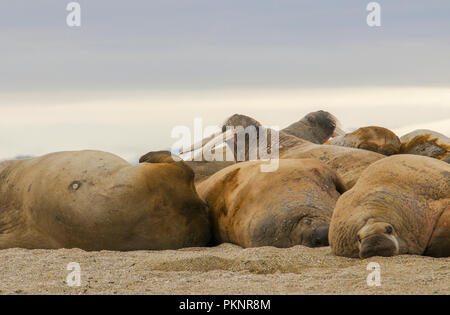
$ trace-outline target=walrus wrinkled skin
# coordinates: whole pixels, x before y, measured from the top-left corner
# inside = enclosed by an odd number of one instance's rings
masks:
[[[170,159],[170,153],[160,153],[148,162],[132,166],[126,161],[112,154],[98,151],[55,152],[41,157],[0,163],[0,249],[16,247],[34,249],[80,248],[86,250],[130,250],[175,249],[185,247],[206,245],[210,239],[210,227],[205,204],[198,196],[194,186],[192,170],[182,162],[176,162]]]
[[[366,169],[354,187],[342,195],[337,202],[331,221],[329,235],[330,243],[333,253],[340,256],[365,258],[373,256],[390,256],[402,254],[424,255],[438,257],[448,257],[450,253],[450,165],[442,161],[426,157],[411,155],[396,155],[376,162]]]
[[[260,171],[261,164],[268,162],[258,161],[243,162],[223,169],[197,185],[198,193],[207,204],[213,228],[213,234],[216,243],[229,242],[245,247],[271,246],[280,247],[288,247],[300,244],[311,247],[328,246],[328,228],[334,206],[343,189],[342,184],[336,173],[318,160],[314,159],[294,159],[292,160],[280,160],[278,171],[265,173]]]
[[[363,149],[379,153],[388,156],[400,153],[401,142],[397,135],[388,129],[382,127],[372,126],[360,128],[353,132],[345,135],[336,137],[328,141],[327,144]]]
[[[412,154],[426,156],[446,161],[448,161],[450,157],[450,138],[440,133],[431,130],[422,129],[416,130],[405,135],[400,138],[401,142],[401,147],[400,152],[406,154]]]

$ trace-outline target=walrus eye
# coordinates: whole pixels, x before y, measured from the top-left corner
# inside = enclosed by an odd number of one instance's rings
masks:
[[[358,242],[362,242],[361,241],[360,235],[357,235],[357,238]]]
[[[311,220],[309,219],[307,219],[303,222],[307,225],[311,225]]]
[[[386,229],[386,233],[388,234],[392,234],[393,231],[392,226],[387,226]]]

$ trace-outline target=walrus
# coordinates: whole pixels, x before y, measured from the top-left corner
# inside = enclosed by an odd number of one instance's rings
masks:
[[[193,180],[194,176],[193,171],[181,161],[177,162],[172,159],[169,152],[159,152],[147,156],[144,162],[138,165],[132,165],[118,156],[106,152],[86,150],[88,151],[59,152],[28,159],[0,162],[0,249],[16,247],[34,249],[78,248],[89,251],[106,250],[145,250],[176,249],[184,247],[208,245],[211,236],[210,227],[205,204],[199,197],[195,189]]]
[[[367,258],[373,256],[389,256],[405,254],[422,255],[437,257],[448,257],[450,253],[450,165],[442,161],[427,157],[411,155],[395,155],[376,162],[367,168],[363,173],[355,186],[340,197],[334,210],[331,221],[329,235],[330,246],[334,254],[341,256]]]
[[[322,144],[332,137],[340,136],[345,134],[341,128],[338,119],[330,113],[322,110],[309,113],[299,121],[292,124],[282,130],[284,133],[298,137],[298,138],[306,140],[312,143]]]
[[[279,150],[278,154],[280,159],[290,159],[315,158],[320,160],[337,172],[347,190],[350,189],[356,182],[363,170],[373,163],[385,157],[384,155],[374,152],[353,148],[322,144],[315,144],[308,141],[286,133],[282,131],[277,132],[279,136],[278,143]],[[219,138],[223,136],[227,144],[231,149],[234,154],[236,161],[240,162],[238,156],[243,156],[245,161],[250,159],[249,152],[249,148],[253,146],[258,146],[260,136],[260,130],[266,130],[269,136],[273,130],[264,127],[256,120],[248,116],[237,114],[233,114],[225,123],[222,129],[223,133],[217,136]],[[257,139],[251,144],[245,130],[249,127],[253,127],[257,128]],[[238,147],[237,141],[243,132],[246,138],[245,146]],[[239,126],[243,127],[243,131],[235,130],[227,130],[227,126],[235,127]],[[276,144],[268,143],[268,150]]]
[[[336,117],[330,113],[322,110],[309,113],[300,120],[281,130],[285,133],[314,143],[321,144],[330,138],[345,134],[340,127],[340,123]],[[227,159],[227,151],[232,144],[228,139],[228,146],[222,147],[216,149],[211,144],[211,151],[220,150],[222,156],[220,161],[218,160],[208,161],[198,154],[185,161],[194,171],[196,183],[210,176],[220,170],[233,164],[234,160]],[[233,115],[225,120],[222,126],[222,132],[225,132],[227,126],[243,126],[254,125],[256,126],[260,123],[250,117],[242,115]],[[217,133],[203,139],[199,142],[193,145],[187,150],[181,154],[192,152],[200,148],[204,148],[210,141],[222,133]]]
[[[421,155],[439,159],[442,160],[447,160],[450,156],[450,138],[440,133],[431,130],[421,129],[420,130],[416,130],[405,135],[400,138],[401,142],[401,147],[400,152],[406,154],[410,154]]]
[[[335,204],[344,188],[336,173],[317,159],[287,159],[280,161],[278,169],[274,172],[261,172],[260,168],[263,161],[251,161],[239,163],[228,167],[214,174],[207,179],[197,184],[197,189],[200,196],[207,204],[213,229],[213,235],[215,243],[230,242],[245,247],[271,246],[280,247],[288,247],[296,245],[315,247],[328,245],[328,227]]]
[[[353,132],[345,134],[346,135],[336,137],[327,141],[327,144],[363,149],[379,153],[388,156],[398,154],[400,150],[401,142],[397,135],[388,129],[376,126],[369,126],[360,128]]]

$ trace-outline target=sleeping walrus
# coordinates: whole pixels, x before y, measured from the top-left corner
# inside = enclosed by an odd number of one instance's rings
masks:
[[[260,168],[263,161],[254,161],[239,163],[221,170],[202,182],[197,184],[198,193],[208,205],[215,241],[219,243],[230,242],[245,247],[272,246],[281,247],[288,247],[301,244],[309,247],[328,246],[328,228],[334,206],[343,189],[341,182],[336,173],[318,160],[314,159],[280,160],[278,169],[274,172],[261,172]]]
[[[397,135],[388,129],[382,127],[372,126],[359,128],[355,131],[342,136],[335,137],[327,142],[327,144],[363,149],[389,156],[399,153],[401,144],[400,140]]]
[[[442,161],[426,157],[411,155],[396,155],[379,161],[369,166],[352,189],[341,196],[337,203],[331,220],[329,238],[332,250],[336,255],[351,257],[391,256],[401,254],[410,254],[440,257],[446,257],[450,255],[450,165]]]
[[[40,157],[21,160],[7,161],[0,163],[0,249],[18,247],[31,249],[36,248],[54,249],[59,248],[80,248],[86,250],[121,250],[174,249],[184,247],[206,245],[210,239],[210,228],[205,205],[198,196],[194,187],[192,170],[183,163],[173,161],[169,152],[160,152],[152,156],[147,156],[146,162],[135,166],[112,154],[98,151],[78,151],[53,153]]]
[[[402,136],[400,139],[401,141],[401,153],[407,154],[411,154],[427,156],[435,158],[442,160],[448,160],[450,157],[450,138],[440,133],[430,130],[423,129],[419,129]]]

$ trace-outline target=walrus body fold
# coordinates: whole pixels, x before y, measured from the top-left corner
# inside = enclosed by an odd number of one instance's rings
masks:
[[[450,165],[442,161],[426,157],[411,155],[396,155],[379,161],[368,167],[363,173],[355,186],[340,197],[334,210],[329,232],[330,244],[333,252],[340,256],[367,258],[373,256],[390,256],[400,254],[408,254],[425,255],[437,257],[450,257]]]
[[[207,179],[197,184],[198,193],[208,205],[213,228],[214,239],[217,243],[230,242],[245,247],[269,246],[286,247],[297,245],[303,245],[311,247],[328,246],[328,227],[334,206],[343,189],[341,182],[336,173],[318,160],[314,159],[279,160],[279,168],[273,172],[261,172],[260,166],[268,162],[258,161],[242,162],[219,171]]]
[[[285,159],[291,159],[314,158],[318,159],[335,171],[340,177],[346,190],[347,190],[353,187],[359,178],[361,174],[368,166],[377,161],[384,158],[384,156],[380,154],[366,150],[329,145],[325,144],[321,145],[314,144],[303,141],[303,143],[299,143],[283,150],[280,149],[280,158]]]
[[[79,248],[87,250],[129,250],[152,249],[172,249],[184,247],[206,245],[210,238],[210,230],[206,212],[206,206],[199,198],[194,187],[192,170],[182,162],[144,163],[134,166],[113,154],[97,151],[78,151],[53,153],[37,158],[0,162],[0,248]]]

